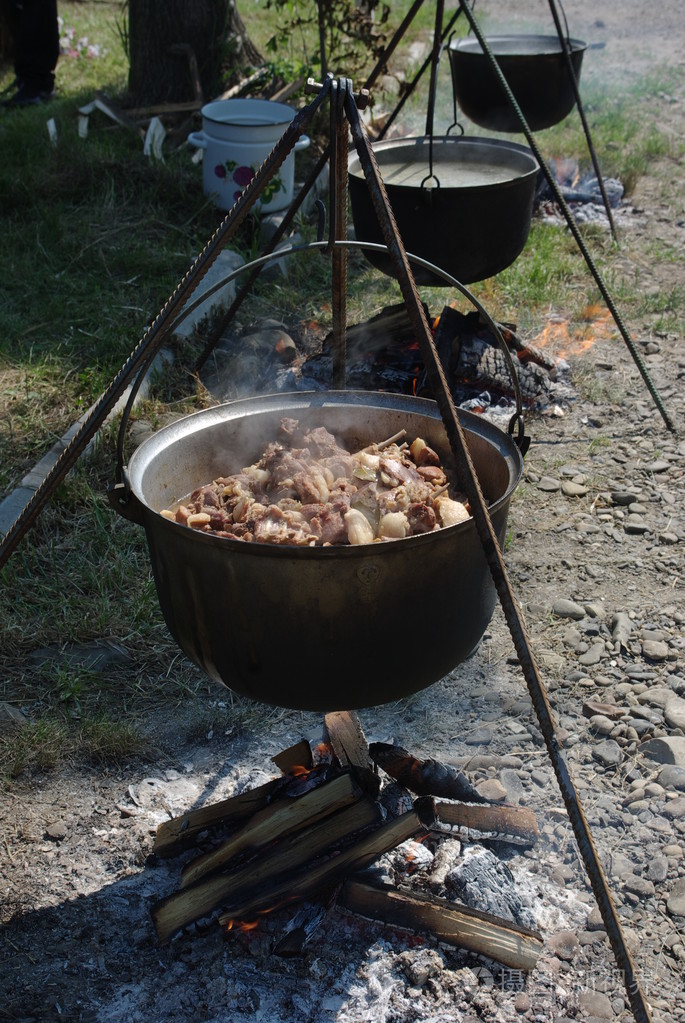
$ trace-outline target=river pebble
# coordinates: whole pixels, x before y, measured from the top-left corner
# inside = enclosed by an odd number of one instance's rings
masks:
[[[551,493],[560,490],[561,486],[561,481],[549,476],[542,476],[537,483],[537,488],[542,491]]]
[[[678,728],[685,731],[685,700],[675,694],[667,702],[664,709],[664,717],[667,724],[672,728]]]
[[[623,760],[624,755],[618,743],[613,739],[607,739],[599,744],[593,749],[592,754],[593,758],[606,767],[614,767],[620,765]]]
[[[585,618],[586,613],[584,607],[577,603],[569,599],[561,598],[554,601],[552,611],[555,616],[561,618],[569,618],[575,620],[580,620]]]
[[[659,763],[675,765],[685,768],[685,737],[675,736],[665,736],[648,740],[640,746],[641,754]]]
[[[667,909],[672,916],[685,917],[685,878],[680,878],[674,885],[667,899]]]
[[[685,791],[685,767],[671,765],[667,765],[660,770],[658,777],[659,782],[665,789],[673,789],[679,791]]]

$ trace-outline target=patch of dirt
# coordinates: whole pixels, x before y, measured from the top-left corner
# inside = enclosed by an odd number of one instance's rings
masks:
[[[320,1021],[340,1023],[460,1023],[470,1021],[631,1019],[628,994],[597,912],[502,611],[499,607],[477,653],[440,682],[408,701],[359,712],[368,740],[396,741],[418,754],[458,763],[476,785],[497,780],[509,799],[536,811],[542,837],[532,850],[499,846],[545,941],[537,968],[526,976],[487,960],[333,911],[299,959],[273,956],[272,943],[289,918],[284,911],[252,935],[223,936],[214,924],[158,948],[150,916],[152,905],[179,885],[179,862],[149,859],[155,829],[162,820],[273,778],[270,757],[305,736],[315,742],[321,735],[320,716],[289,711],[264,713],[264,721],[239,734],[224,734],[221,690],[202,709],[217,722],[201,741],[184,742],[188,723],[168,711],[162,755],[152,764],[107,772],[75,768],[16,780],[2,796],[0,856],[3,909],[0,972],[4,994],[0,1018],[19,1020],[77,1020],[92,1023],[179,1023],[190,1018],[218,1023]],[[685,757],[670,765],[653,752],[657,738],[676,751],[685,743],[685,660],[681,571],[684,538],[684,359],[681,334],[659,334],[654,328],[660,309],[629,325],[644,370],[677,432],[668,430],[639,369],[616,331],[608,331],[588,351],[567,353],[580,397],[566,407],[533,419],[524,477],[511,508],[505,561],[531,636],[568,760],[654,1021],[685,1023],[685,794]],[[565,6],[572,33],[604,48],[588,50],[584,74],[628,81],[666,66],[680,79],[672,92],[654,99],[661,127],[682,139],[685,126],[682,7],[672,0],[637,13],[633,4],[568,0]],[[656,295],[682,290],[681,266],[658,258],[661,245],[684,239],[685,209],[682,167],[664,159],[639,180],[634,196],[635,222],[623,230],[616,270]],[[512,26],[534,27],[527,2],[507,4]],[[615,709],[598,713],[593,702]]]

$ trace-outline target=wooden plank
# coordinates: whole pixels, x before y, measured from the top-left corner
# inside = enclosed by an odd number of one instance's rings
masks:
[[[207,829],[235,823],[248,818],[268,804],[269,800],[283,784],[282,778],[277,778],[260,786],[216,803],[197,808],[171,820],[162,822],[158,827],[153,847],[153,852],[163,857],[173,856],[193,845],[199,833]]]
[[[240,853],[248,850],[256,851],[292,833],[314,824],[358,799],[361,793],[349,774],[344,774],[316,788],[297,798],[283,798],[254,815],[241,830],[214,849],[186,865],[182,872],[182,888],[192,884],[207,874],[225,865]]]
[[[508,841],[520,844],[533,845],[539,837],[539,831],[535,815],[531,810],[513,805],[475,805],[460,803],[452,803],[436,802],[436,810],[438,821],[449,825],[455,829],[466,831],[475,831],[479,840],[489,838],[493,840]]]
[[[445,900],[388,886],[373,885],[354,879],[349,879],[342,885],[337,904],[360,916],[411,931],[430,934],[439,942],[462,948],[484,955],[513,969],[529,971],[535,967],[543,946],[542,938],[538,933],[465,906],[457,906]]]

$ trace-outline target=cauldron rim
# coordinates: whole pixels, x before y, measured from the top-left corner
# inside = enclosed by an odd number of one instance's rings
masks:
[[[373,149],[382,166],[383,154],[397,150],[416,148],[417,152],[423,147],[433,146],[437,172],[446,153],[450,157],[449,147],[477,150],[482,150],[485,155],[498,153],[505,157],[513,157],[523,165],[519,167],[508,166],[512,176],[504,180],[478,182],[455,185],[440,185],[439,189],[427,190],[449,195],[491,191],[500,192],[512,187],[518,187],[528,179],[537,178],[540,168],[538,162],[529,147],[508,140],[477,136],[456,135],[424,136],[404,136],[375,143]],[[386,188],[393,194],[409,195],[421,191],[421,185],[386,182]],[[355,149],[351,147],[348,160],[348,173],[356,179],[363,180],[364,176],[360,161]]]
[[[152,514],[157,527],[184,532],[200,543],[228,547],[241,555],[283,558],[348,558],[364,557],[372,546],[375,552],[397,548],[404,550],[430,542],[436,532],[432,532],[366,545],[301,546],[297,545],[279,545],[221,537],[195,530],[162,516],[161,509],[154,507],[146,497],[142,480],[144,468],[177,440],[209,427],[227,422],[225,414],[227,408],[254,413],[296,413],[298,407],[308,410],[318,404],[324,414],[326,408],[357,404],[366,407],[381,407],[372,400],[391,401],[397,410],[441,420],[437,403],[431,399],[372,391],[302,392],[279,393],[236,399],[185,415],[161,428],[141,443],[132,454],[126,473],[133,498],[146,512]],[[500,496],[487,504],[491,514],[510,500],[520,481],[523,471],[523,459],[513,440],[496,425],[467,410],[456,409],[464,430],[479,436],[492,445],[509,469],[509,482]],[[462,522],[441,528],[439,532],[446,535],[465,531],[472,528],[474,522],[470,518]],[[280,408],[288,398],[287,408]],[[170,504],[181,498],[174,497]]]
[[[548,35],[528,33],[520,34],[513,34],[486,35],[485,40],[495,57],[504,57],[508,59],[520,58],[525,59],[548,56],[560,56],[563,51],[557,35]],[[472,54],[480,57],[484,52],[477,38],[470,36],[452,40],[449,44],[449,50],[465,54]],[[529,50],[504,50],[497,52],[500,45],[513,42],[527,44],[541,43],[544,48],[533,48]],[[567,42],[572,53],[584,52],[588,46],[586,41],[576,38],[567,38]]]

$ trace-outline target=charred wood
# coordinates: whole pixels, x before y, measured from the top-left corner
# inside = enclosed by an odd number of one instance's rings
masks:
[[[529,971],[535,967],[543,945],[541,937],[537,932],[465,906],[457,906],[445,900],[388,886],[379,887],[350,878],[343,886],[338,897],[338,905],[360,916],[411,931],[433,935],[440,942],[482,954],[513,969]]]
[[[223,842],[216,848],[188,864],[182,871],[182,889],[194,883],[207,874],[222,867],[241,853],[248,851],[254,852],[287,835],[312,825],[359,799],[359,791],[349,774],[345,774],[295,799],[282,799],[255,814],[238,833]]]
[[[438,831],[441,824],[449,825],[450,832],[464,839],[482,841],[499,841],[524,845],[533,845],[539,837],[539,832],[536,818],[533,812],[522,807],[506,805],[471,805],[460,803],[449,803],[437,802],[436,807]]]
[[[387,774],[406,788],[418,795],[426,795],[478,803],[487,803],[462,772],[451,766],[432,759],[420,760],[401,747],[396,745],[376,742],[370,745],[370,752],[373,759]]]
[[[243,919],[284,902],[297,901],[315,894],[325,886],[330,873],[330,883],[334,883],[335,877],[329,865],[354,860],[348,852],[335,855],[340,845],[357,833],[379,823],[380,809],[374,801],[364,797],[356,803],[344,808],[303,832],[285,838],[253,860],[235,870],[212,874],[160,901],[151,911],[159,942],[164,944],[180,929],[220,908],[229,910],[220,922],[225,923],[230,919]],[[311,863],[325,853],[332,857],[323,864],[329,871],[311,869]],[[305,879],[297,886],[298,871],[306,866]],[[365,839],[358,843],[365,849]]]
[[[517,925],[530,926],[535,922],[533,911],[523,901],[519,887],[509,867],[490,850],[480,846],[473,846],[458,864],[445,875],[444,884],[450,894],[455,894],[460,901],[472,908],[508,920]]]
[[[282,936],[275,944],[272,953],[283,958],[290,958],[300,956],[307,945],[312,939],[330,911],[331,905],[334,900],[334,896],[325,903],[315,903],[307,902],[295,913],[284,929]]]
[[[348,327],[346,335],[347,354],[350,361],[374,355],[391,346],[409,347],[416,346],[415,332],[404,304],[385,307],[382,311],[365,322]],[[428,320],[430,315],[427,307],[424,303],[424,311]]]
[[[278,767],[282,774],[286,775],[294,773],[298,768],[302,768],[308,771],[313,767],[313,759],[311,747],[309,743],[306,739],[302,739],[297,743],[272,757],[272,762]]]

